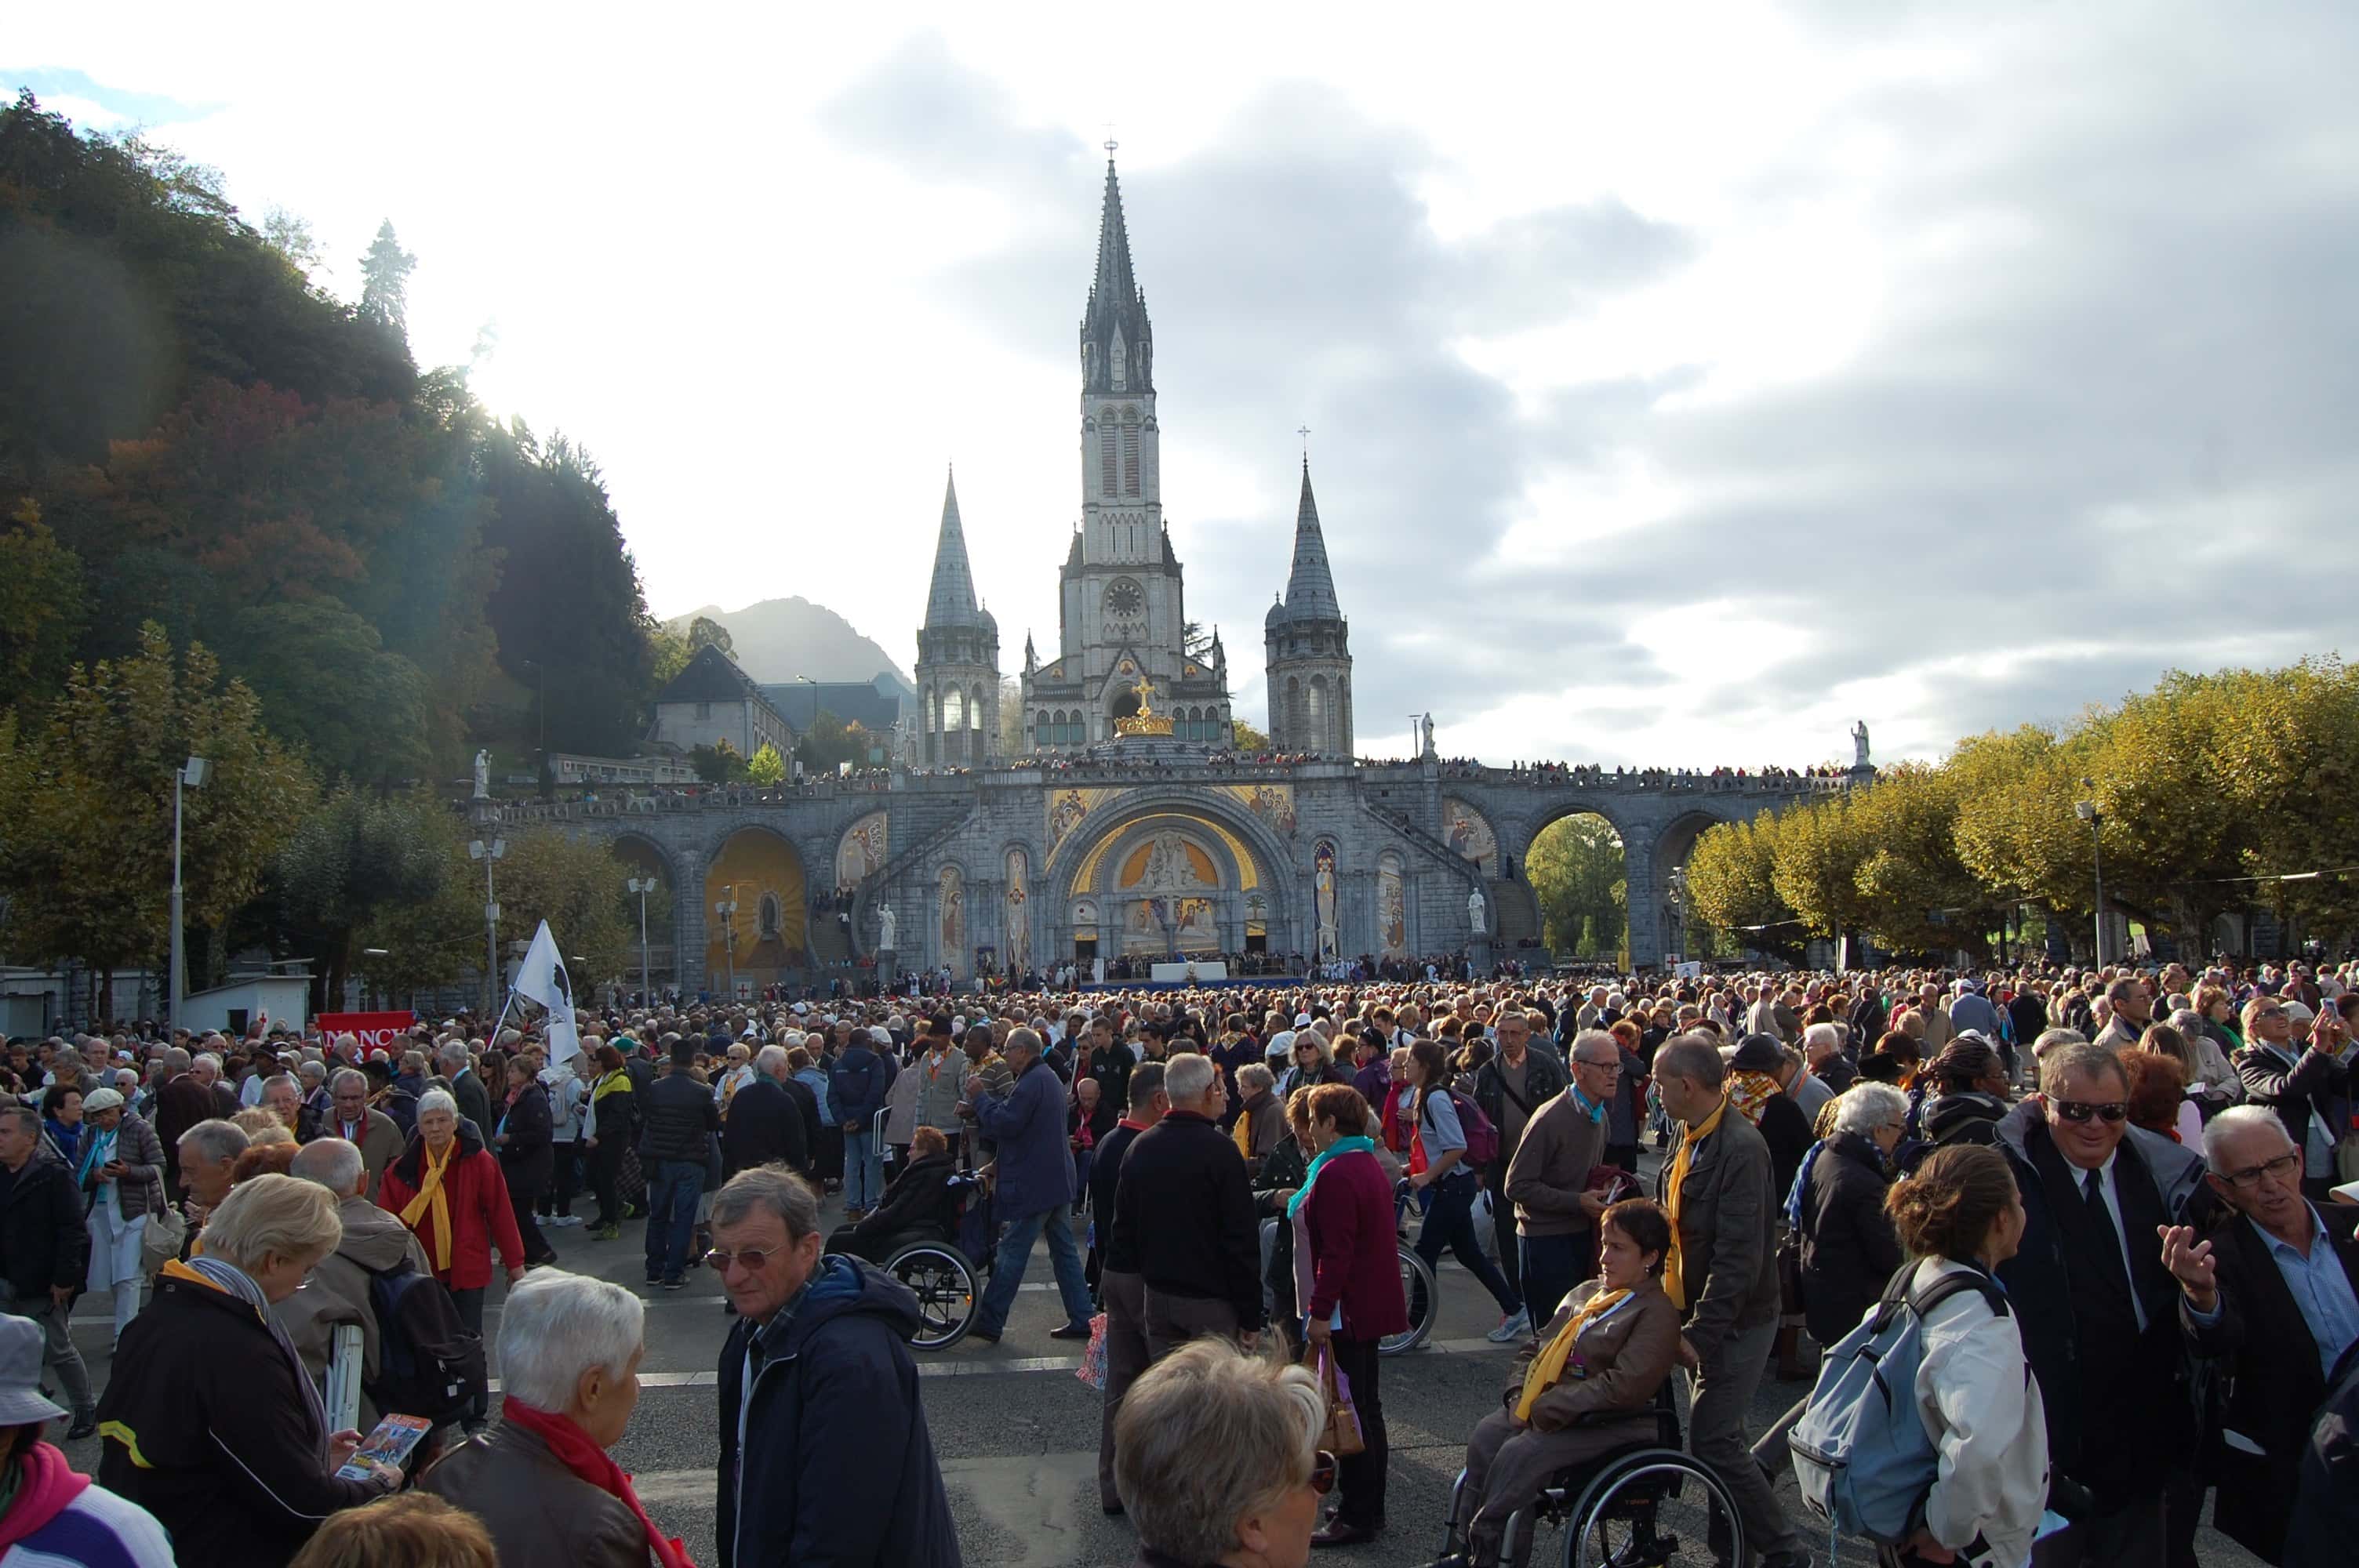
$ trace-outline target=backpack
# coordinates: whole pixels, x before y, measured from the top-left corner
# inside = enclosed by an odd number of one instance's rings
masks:
[[[1922,1321],[1939,1304],[1961,1292],[1978,1291],[2000,1317],[2011,1312],[2004,1290],[1976,1270],[1948,1273],[1919,1292],[1908,1289],[1917,1266],[1912,1260],[1887,1284],[1877,1311],[1827,1352],[1803,1415],[1787,1437],[1803,1501],[1813,1514],[1840,1532],[1894,1546],[1906,1540],[1921,1521],[1923,1504],[1938,1475],[1939,1454],[1917,1406],[1914,1383],[1923,1358]]]
[[[1453,1087],[1447,1091],[1460,1120],[1462,1133],[1467,1141],[1461,1163],[1470,1171],[1478,1171],[1493,1164],[1498,1159],[1499,1142],[1496,1129],[1475,1102]],[[1421,1110],[1425,1102],[1420,1098]]]
[[[379,1327],[379,1375],[364,1390],[382,1414],[405,1414],[443,1423],[461,1419],[489,1390],[482,1338],[463,1326],[450,1291],[430,1274],[419,1272],[406,1260],[388,1271],[368,1269],[370,1305]]]

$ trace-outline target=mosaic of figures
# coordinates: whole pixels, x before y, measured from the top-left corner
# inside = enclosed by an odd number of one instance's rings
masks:
[[[885,865],[888,842],[888,812],[879,810],[859,819],[846,830],[837,852],[836,882],[839,887],[855,886]]]
[[[1486,881],[1499,876],[1497,839],[1491,825],[1479,810],[1458,798],[1446,796],[1440,801],[1445,839],[1451,849],[1462,856],[1479,864]]]

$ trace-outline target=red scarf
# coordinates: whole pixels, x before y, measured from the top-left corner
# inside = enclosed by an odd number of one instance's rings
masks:
[[[639,1520],[647,1536],[654,1561],[663,1568],[695,1568],[681,1541],[662,1537],[636,1497],[628,1477],[608,1454],[569,1419],[524,1404],[513,1396],[503,1396],[503,1419],[541,1437],[554,1456],[577,1477],[624,1502]]]

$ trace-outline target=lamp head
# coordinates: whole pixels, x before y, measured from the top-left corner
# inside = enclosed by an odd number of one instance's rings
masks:
[[[182,782],[187,788],[203,788],[208,782],[212,766],[208,759],[191,756],[183,766],[180,774]]]
[[[2076,803],[2074,810],[2081,820],[2093,824],[2098,820],[2098,811],[2096,806],[2092,802],[2086,800]]]

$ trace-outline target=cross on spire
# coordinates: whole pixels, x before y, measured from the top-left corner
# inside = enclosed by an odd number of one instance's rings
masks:
[[[1298,435],[1302,438],[1303,455],[1307,464],[1308,438],[1311,432],[1309,426],[1305,425],[1298,428]]]

